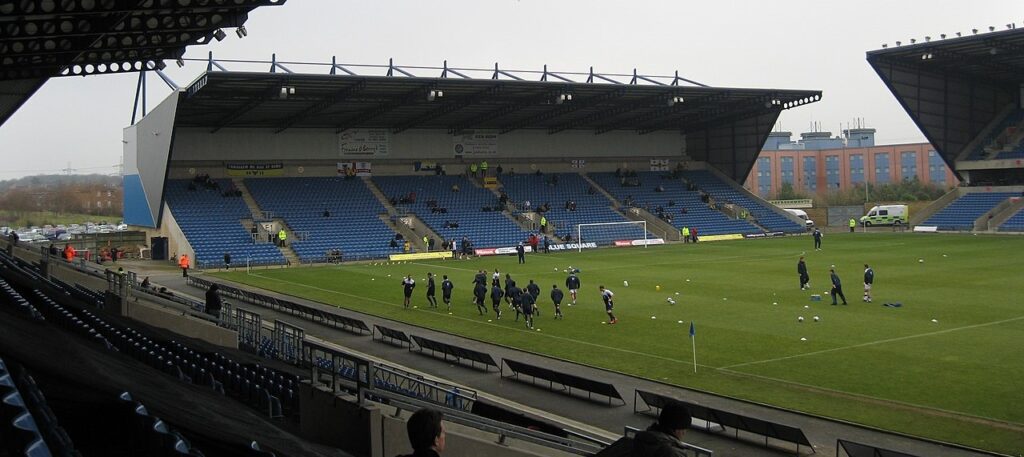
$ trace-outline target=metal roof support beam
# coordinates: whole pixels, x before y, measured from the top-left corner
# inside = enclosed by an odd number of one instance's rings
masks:
[[[543,103],[548,102],[558,96],[563,91],[548,91],[543,94],[517,102],[503,105],[482,115],[476,116],[471,120],[453,126],[449,128],[449,133],[456,134],[470,128],[472,124],[480,125],[514,113],[520,110]]]
[[[530,118],[521,120],[512,125],[502,128],[499,133],[504,134],[540,122],[551,120],[570,113],[597,105],[605,101],[621,97],[626,93],[626,88],[617,88],[601,94],[584,100],[575,100],[561,104],[558,109],[544,112]]]
[[[595,135],[598,135],[619,129],[625,125],[630,125],[644,122],[675,113],[684,112],[691,112],[696,109],[700,109],[709,103],[729,97],[729,91],[724,91],[697,98],[692,98],[682,104],[675,104],[671,106],[666,106],[670,98],[660,97],[649,99],[642,104],[635,105],[637,109],[644,108],[649,108],[653,105],[656,109],[636,116],[630,119],[609,124],[595,129]]]
[[[276,69],[280,68],[283,71],[290,74],[293,73],[292,71],[283,65],[277,62],[276,53],[273,53],[271,62],[270,73],[276,73]]]
[[[160,69],[156,69],[155,72],[168,86],[172,91],[176,91],[180,90],[180,87],[167,75]]]
[[[226,127],[232,122],[245,114],[261,105],[264,101],[280,96],[280,87],[276,86],[269,89],[262,94],[250,100],[242,106],[222,118],[213,129],[209,133],[215,133]],[[282,84],[287,85],[289,81],[285,80]]]
[[[524,79],[505,71],[499,69],[498,63],[496,61],[494,68],[494,72],[491,79],[495,79],[495,80],[499,79],[499,75],[503,75],[509,78],[520,81]]]
[[[387,75],[389,77],[393,77],[395,71],[396,71],[408,77],[416,77],[415,75],[401,68],[394,65],[393,62],[393,58],[389,58],[389,63]]]
[[[673,81],[671,85],[678,86],[679,81],[683,81],[694,85],[700,87],[711,87],[704,84],[685,78],[680,77],[677,69],[675,75]]]
[[[665,84],[661,82],[642,75],[638,75],[636,67],[633,70],[633,75],[632,79],[630,83],[634,85],[637,84],[639,80],[645,81],[656,85],[660,85],[664,86]]]
[[[503,83],[497,83],[492,86],[469,96],[448,100],[430,112],[418,118],[410,120],[404,124],[392,130],[392,134],[397,134],[423,123],[451,113],[477,102],[482,98],[494,95],[501,91]]]
[[[589,70],[589,74],[586,83],[594,83],[595,78],[614,84],[623,84],[620,82],[612,79],[596,73],[594,73],[592,65]]]
[[[364,89],[366,85],[365,78],[353,85],[340,90],[330,96],[303,110],[285,121],[284,126],[276,130],[274,133],[280,133],[306,119],[319,113],[336,104],[349,98]]]
[[[548,76],[550,76],[565,82],[574,83],[576,82],[572,80],[553,72],[548,72],[548,68],[545,63],[542,75],[540,81],[547,81]]]
[[[227,72],[228,70],[224,67],[218,62],[214,60],[212,51],[209,51],[208,56],[208,60],[207,71],[210,72],[214,71],[214,68],[218,69],[218,70]]]
[[[348,69],[343,66],[339,65],[336,60],[336,56],[332,56],[332,60],[330,74],[332,75],[336,75],[336,70],[340,70],[347,74],[351,76],[357,76],[357,74]]]
[[[444,60],[443,64],[443,68],[440,78],[447,78],[449,72],[464,79],[473,79],[468,76],[458,71],[449,68],[447,64],[447,60]]]
[[[349,128],[359,126],[373,119],[396,109],[404,105],[412,103],[421,100],[426,96],[426,92],[434,86],[433,84],[428,84],[412,90],[401,96],[384,102],[375,107],[365,110],[357,115],[349,118],[336,126],[336,133],[339,133]]]

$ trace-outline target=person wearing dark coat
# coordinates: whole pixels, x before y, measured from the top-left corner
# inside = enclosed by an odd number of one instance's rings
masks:
[[[223,257],[224,262],[226,270],[230,270],[231,266],[232,259],[230,253],[225,253]]]
[[[401,457],[439,457],[446,447],[446,430],[442,422],[443,415],[440,411],[430,408],[423,408],[414,413],[407,422],[407,431],[411,447],[413,448],[413,453]]]
[[[814,244],[815,250],[821,250],[821,242],[823,235],[819,229],[815,228],[813,233],[812,235],[814,240]]]
[[[578,289],[580,289],[581,283],[578,277],[574,272],[570,272],[569,276],[566,279],[565,283],[567,288],[570,292],[572,302],[570,306],[574,305],[576,302]]]
[[[432,273],[428,273],[427,276],[428,279],[426,295],[427,300],[430,306],[434,308],[437,308],[435,281],[435,279]]]
[[[647,430],[636,434],[633,443],[633,455],[643,457],[652,456],[663,457],[683,457],[688,455],[681,444],[681,440],[687,428],[691,427],[692,417],[684,406],[675,402],[670,402],[662,408],[658,421],[650,426]]]
[[[504,292],[498,284],[494,284],[491,289],[491,293],[492,307],[496,314],[496,319],[501,319],[501,313],[500,309],[501,301],[504,296]]]
[[[512,296],[511,291],[514,286],[515,288],[515,281],[511,278],[510,274],[506,274],[505,277],[504,287],[505,297],[506,302],[511,305],[512,301]]]
[[[217,284],[213,284],[207,291],[205,297],[205,312],[210,315],[219,318],[222,305],[222,300],[219,294],[219,287]]]
[[[485,296],[487,292],[487,289],[485,284],[481,282],[477,282],[474,288],[474,303],[477,305],[479,313],[481,316],[484,314],[485,306]]]
[[[531,279],[526,288],[527,292],[532,296],[534,304],[539,297],[540,293],[540,287]],[[540,316],[539,308],[534,307],[533,314]]]
[[[809,289],[809,277],[806,265],[803,256],[801,256],[798,262],[797,271],[799,275],[800,285],[801,290]]]
[[[533,316],[536,309],[535,304],[535,299],[533,295],[529,293],[523,293],[520,297],[520,306],[528,329],[533,329]]]
[[[831,290],[832,301],[832,305],[837,305],[837,296],[843,299],[843,305],[847,305],[847,301],[844,294],[843,294],[841,282],[839,277],[833,267],[830,271],[831,273],[830,275],[833,286]]]
[[[550,296],[554,305],[555,311],[555,319],[562,319],[563,317],[560,307],[561,302],[564,298],[564,294],[562,290],[558,289],[557,285],[553,285],[551,290]]]
[[[516,250],[518,258],[518,263],[521,264],[525,264],[525,248],[522,242],[521,242],[516,246]]]

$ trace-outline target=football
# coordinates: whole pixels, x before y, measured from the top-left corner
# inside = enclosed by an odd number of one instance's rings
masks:
[[[804,320],[803,316],[799,316],[797,320],[799,321],[797,322],[803,322]]]

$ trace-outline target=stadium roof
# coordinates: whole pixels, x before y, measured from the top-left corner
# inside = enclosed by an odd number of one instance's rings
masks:
[[[187,46],[207,43],[214,39],[223,39],[225,33],[222,28],[243,26],[249,12],[260,6],[284,4],[287,0],[21,0],[0,2],[0,90],[0,126],[50,77],[128,72],[163,68],[165,59],[177,59],[183,55]]]
[[[821,91],[698,87],[650,83],[613,83],[597,77],[598,82],[577,82],[566,80],[533,81],[522,79],[478,79],[455,77],[380,76],[209,71],[182,92],[176,119],[177,126],[207,128],[214,132],[222,128],[266,128],[281,131],[292,128],[386,128],[395,133],[414,128],[439,129],[455,132],[467,129],[496,129],[503,133],[523,129],[541,129],[553,134],[565,130],[589,130],[598,134],[614,130],[635,130],[642,134],[662,130],[690,131],[716,124],[783,110],[819,100]]]
[[[928,38],[922,42],[900,45],[868,52],[867,60],[929,140],[952,168],[956,157],[996,116],[1016,102],[1018,86],[1024,79],[1024,28],[939,39]]]

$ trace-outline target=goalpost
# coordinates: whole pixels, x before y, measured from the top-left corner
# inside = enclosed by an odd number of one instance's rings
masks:
[[[622,228],[630,226],[638,226],[642,233],[636,235],[642,236],[644,242],[643,247],[647,247],[648,234],[646,221],[627,221],[623,222],[591,223],[577,224],[577,234],[578,252],[581,252],[583,248],[583,243],[592,238],[589,234],[587,239],[583,238],[584,228],[604,228],[613,229],[613,230],[604,232],[607,234],[610,232],[613,238],[623,239],[614,236],[615,232]],[[600,235],[595,235],[598,239],[600,239]]]

